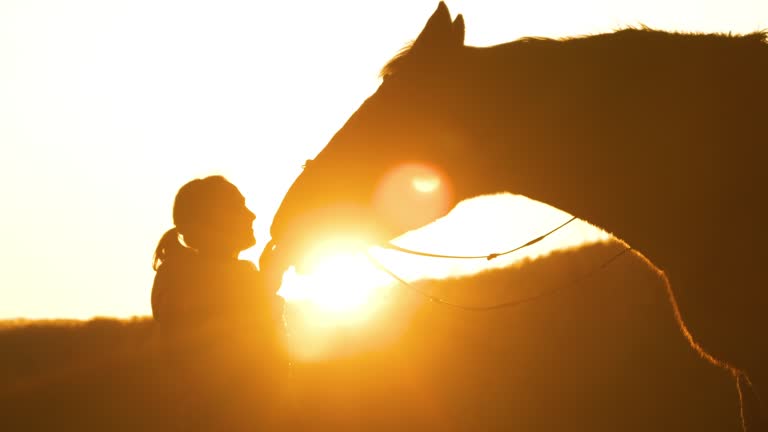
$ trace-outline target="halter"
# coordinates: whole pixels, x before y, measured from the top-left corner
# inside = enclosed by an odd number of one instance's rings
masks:
[[[365,252],[367,258],[376,267],[387,274],[405,287],[435,303],[468,311],[482,312],[514,307],[551,295],[566,288],[580,283],[608,266],[614,261],[632,249],[629,245],[589,272],[565,285],[559,286],[535,295],[507,302],[484,306],[467,306],[449,302],[425,292],[417,288],[390,270],[368,252]],[[414,255],[438,258],[453,259],[485,259],[489,261],[495,258],[515,252],[537,243],[574,221],[575,216],[552,230],[521,245],[504,252],[473,256],[453,255],[447,255],[413,250],[401,247],[388,242],[380,246],[384,248]]]

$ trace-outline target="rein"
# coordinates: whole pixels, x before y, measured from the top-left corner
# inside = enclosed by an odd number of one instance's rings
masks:
[[[414,255],[438,258],[457,259],[485,259],[489,261],[500,256],[507,255],[537,243],[574,221],[577,218],[574,216],[566,222],[546,233],[524,244],[504,252],[497,253],[493,253],[486,255],[467,256],[455,255],[446,255],[417,251],[401,247],[388,242],[380,247],[387,249],[389,249]]]
[[[506,302],[483,306],[468,306],[449,302],[419,289],[390,270],[368,252],[365,252],[367,258],[373,265],[390,276],[402,285],[433,302],[442,305],[473,312],[482,312],[514,307],[551,295],[568,287],[576,285],[592,276],[607,267],[617,259],[633,248],[626,247],[600,265],[582,276],[573,280],[567,284],[559,286],[532,296]],[[574,221],[577,217],[573,217],[566,222],[544,234],[505,252],[473,256],[447,255],[418,251],[400,247],[388,242],[381,247],[414,255],[438,258],[457,259],[485,259],[489,260],[518,251],[535,244]]]

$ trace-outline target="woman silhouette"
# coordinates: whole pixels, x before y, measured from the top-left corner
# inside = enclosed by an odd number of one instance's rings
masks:
[[[220,175],[193,180],[181,187],[176,196],[173,208],[174,227],[166,232],[159,241],[154,256],[153,267],[156,271],[151,297],[153,317],[159,324],[163,354],[157,364],[159,368],[158,388],[166,390],[162,415],[173,419],[178,430],[258,430],[279,417],[280,390],[287,362],[283,359],[281,318],[282,300],[267,288],[265,281],[252,262],[238,259],[239,253],[256,244],[252,227],[255,216],[246,206],[244,197],[234,185]]]
[[[173,208],[173,219],[175,227],[167,231],[160,240],[154,255],[153,267],[156,271],[151,297],[153,318],[163,326],[188,328],[212,322],[257,321],[265,323],[278,317],[281,302],[274,292],[267,291],[257,269],[252,262],[238,259],[239,253],[255,244],[252,226],[255,216],[246,206],[244,197],[234,185],[220,175],[193,180],[181,187],[176,196]]]

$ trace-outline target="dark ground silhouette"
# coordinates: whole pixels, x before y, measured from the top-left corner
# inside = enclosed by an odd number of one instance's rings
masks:
[[[355,235],[380,244],[440,216],[434,213],[405,225],[391,214],[414,211],[412,206],[377,207],[376,196],[382,180],[404,162],[420,162],[437,167],[453,190],[453,204],[469,197],[504,191],[519,194],[554,206],[610,232],[647,257],[668,279],[682,318],[679,324],[692,346],[735,377],[746,372],[757,390],[768,395],[768,296],[763,269],[767,258],[768,231],[764,229],[763,190],[768,181],[768,120],[768,45],[765,32],[746,35],[686,34],[631,28],[608,34],[561,39],[529,38],[490,47],[465,46],[463,16],[452,17],[442,2],[415,41],[383,68],[381,87],[363,103],[292,185],[272,223],[272,241],[262,256],[265,270],[279,273],[291,264],[299,264],[313,243],[334,235]]]
[[[421,282],[418,287],[455,303],[481,305],[530,296],[564,285],[566,289],[518,307],[483,313],[472,313],[430,303],[407,289],[394,290],[396,300],[384,319],[338,336],[339,355],[316,363],[294,362],[288,380],[274,380],[266,359],[246,333],[218,341],[202,350],[179,343],[169,351],[150,318],[125,321],[102,319],[86,322],[32,322],[10,325],[0,331],[0,421],[3,430],[134,430],[159,431],[192,430],[245,430],[278,423],[277,430],[357,431],[401,428],[406,430],[635,431],[661,430],[712,431],[739,430],[739,404],[731,376],[698,357],[679,332],[662,281],[637,258],[627,254],[578,285],[569,284],[613,256],[621,245],[607,244],[563,252],[516,267],[453,280]],[[387,326],[396,327],[395,336],[372,344],[371,335],[386,333]]]

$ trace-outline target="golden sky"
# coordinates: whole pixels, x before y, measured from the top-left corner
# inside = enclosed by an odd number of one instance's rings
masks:
[[[177,189],[191,178],[223,173],[241,189],[257,218],[255,226],[258,244],[243,256],[255,260],[268,238],[268,226],[282,196],[307,159],[314,157],[354,110],[378,87],[378,70],[397,50],[417,35],[437,5],[436,0],[286,2],[145,0],[125,1],[69,0],[2,0],[0,10],[0,319],[148,315],[152,256],[157,240],[171,225],[171,205]],[[761,0],[700,1],[547,1],[527,2],[459,0],[447,2],[452,13],[465,15],[468,45],[492,45],[525,36],[562,36],[603,32],[640,23],[663,30],[749,32],[768,27],[768,2]],[[468,203],[439,225],[414,234],[402,244],[438,246],[467,253],[495,251],[494,240],[513,246],[567,220],[566,214],[519,197],[503,196]],[[577,224],[543,247],[548,249],[601,238],[599,231]],[[484,233],[455,232],[458,221],[480,221],[492,231]],[[435,275],[476,271],[454,262],[429,270]],[[458,242],[439,246],[447,231]]]

